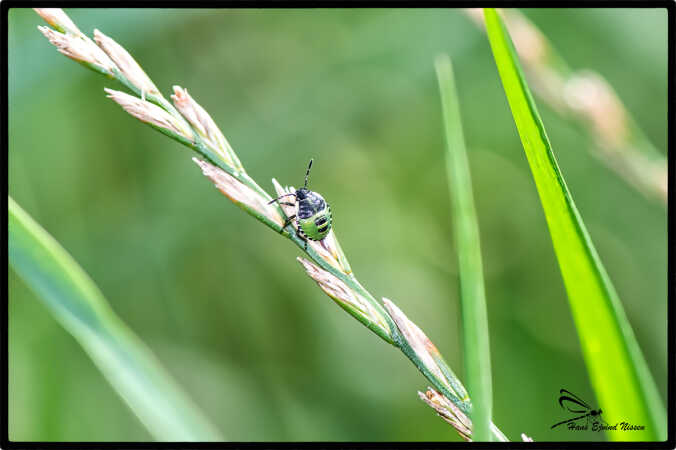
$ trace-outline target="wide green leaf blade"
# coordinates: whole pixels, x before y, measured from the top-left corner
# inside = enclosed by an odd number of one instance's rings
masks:
[[[470,416],[473,424],[472,437],[473,441],[491,441],[492,389],[488,324],[478,226],[472,191],[470,172],[464,140],[459,107],[451,60],[447,55],[437,58],[436,67],[440,88],[447,146],[446,159],[454,226],[455,239],[459,261],[460,291],[463,331],[463,340],[466,382],[472,405]]]
[[[524,77],[508,33],[495,9],[485,9],[485,18],[488,37],[502,82],[539,194],[568,296],[573,317],[592,384],[605,419],[611,425],[622,422],[646,426],[642,431],[608,431],[611,440],[666,440],[666,414],[657,389],[619,299],[594,247],[560,171],[542,122]]]
[[[71,333],[89,355],[106,378],[154,437],[162,441],[211,441],[222,440],[222,436],[171,378],[148,348],[143,343],[115,314],[97,287],[84,271],[59,243],[28,215],[12,198],[8,196],[9,261],[12,267],[33,290],[67,331]]]

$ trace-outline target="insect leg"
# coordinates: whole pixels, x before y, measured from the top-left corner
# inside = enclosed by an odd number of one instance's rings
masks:
[[[280,234],[282,234],[287,226],[295,219],[296,215],[292,215],[287,218],[284,224],[280,230]]]
[[[277,201],[282,198],[290,196],[296,196],[296,194],[294,193],[288,193],[290,194],[285,194],[274,199],[268,202],[268,205],[273,203],[276,201]]]
[[[304,250],[307,251],[307,244],[308,240],[304,233],[302,231],[300,227],[300,225],[299,224],[296,230],[296,235],[301,239],[304,241]]]

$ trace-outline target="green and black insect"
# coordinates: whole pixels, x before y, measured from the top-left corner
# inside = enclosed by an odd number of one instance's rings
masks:
[[[331,210],[329,206],[321,195],[311,190],[307,189],[309,173],[314,159],[311,159],[306,172],[304,186],[293,193],[283,195],[269,202],[271,204],[285,197],[294,196],[296,201],[295,203],[283,202],[278,203],[289,206],[296,206],[295,214],[288,217],[280,232],[281,233],[295,218],[297,226],[297,235],[305,241],[305,248],[307,251],[307,240],[320,241],[326,237],[330,231],[332,224],[332,217]]]

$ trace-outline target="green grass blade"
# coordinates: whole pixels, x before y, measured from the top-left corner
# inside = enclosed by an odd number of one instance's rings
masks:
[[[507,31],[495,10],[485,9],[485,19],[489,40],[506,95],[536,184],[559,264],[590,378],[605,419],[611,425],[623,421],[646,427],[643,431],[609,431],[609,438],[613,440],[666,440],[666,414],[657,389],[619,299],[603,267],[561,173]]]
[[[463,330],[463,341],[466,382],[472,405],[470,416],[473,422],[472,439],[476,441],[491,441],[492,389],[488,324],[478,226],[472,191],[470,171],[464,140],[456,87],[451,60],[446,54],[437,58],[436,67],[440,89],[447,146],[446,158],[456,245],[459,262],[460,290]]]
[[[8,197],[9,261],[13,268],[34,291],[64,328],[75,337],[118,393],[156,439],[164,441],[205,441],[222,440],[222,436],[208,421],[165,371],[150,351],[114,313],[98,288],[71,256],[10,197]]]

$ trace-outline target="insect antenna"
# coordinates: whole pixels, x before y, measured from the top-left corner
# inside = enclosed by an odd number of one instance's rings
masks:
[[[308,166],[305,177],[305,182],[304,187],[307,188],[309,173],[310,175],[310,170],[312,166],[313,162],[313,159],[311,159]]]
[[[294,193],[288,193],[290,194],[285,194],[268,202],[267,204],[269,205],[275,202],[276,201],[280,200],[282,198],[290,196],[296,196],[296,194]]]

